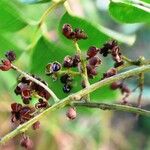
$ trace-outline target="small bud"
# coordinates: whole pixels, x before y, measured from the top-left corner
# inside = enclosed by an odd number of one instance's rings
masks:
[[[93,57],[98,53],[99,49],[94,46],[93,46],[89,47],[89,48],[87,52],[87,56],[89,57],[87,57],[88,59],[92,57]]]
[[[104,44],[104,48],[105,46],[106,48],[111,50],[112,49],[119,44],[117,42],[116,40],[111,40],[113,41],[110,41]]]
[[[11,69],[11,62],[9,60],[5,59],[6,60],[2,60],[2,64],[0,64],[0,70],[5,71],[7,71]]]
[[[61,76],[60,79],[61,83],[66,83],[64,84],[71,82],[72,82],[72,78],[69,74],[65,74]]]
[[[120,62],[116,62],[114,65],[115,69],[116,68],[123,65],[125,63],[122,61]]]
[[[95,56],[96,57],[93,57],[89,59],[89,63],[91,66],[98,67],[98,65],[102,64],[101,63],[101,59],[99,57]]]
[[[75,108],[71,107],[67,110],[66,116],[70,119],[72,120],[76,118],[77,114]]]
[[[77,28],[75,30],[75,36],[77,40],[83,39],[87,39],[88,38],[87,34],[81,29]]]
[[[96,68],[90,65],[87,65],[86,69],[87,67],[87,73],[89,78],[94,78],[92,77],[97,75],[97,73]]]
[[[40,128],[40,123],[41,122],[37,121],[32,125],[33,130],[36,130]]]
[[[72,39],[73,35],[72,32],[73,34],[72,30],[73,32],[71,25],[69,24],[64,24],[62,30],[63,35],[69,39]]]
[[[131,92],[128,86],[124,84],[122,84],[121,88],[120,86],[122,94],[127,93],[131,93]]]
[[[103,79],[106,78],[113,76],[117,74],[117,70],[114,68],[109,69],[106,73],[103,74]]]
[[[16,58],[16,54],[12,51],[8,51],[8,53],[7,51],[5,55],[7,59],[11,62],[15,60]]]
[[[104,44],[102,48],[100,48],[100,54],[103,54],[104,58],[105,57],[110,53],[111,53],[112,50],[116,45],[118,48],[117,43],[115,40],[111,40],[113,41],[110,41]]]
[[[77,67],[81,60],[80,61],[80,56],[79,55],[75,55],[73,58],[73,67]]]
[[[110,87],[112,90],[116,90],[116,89],[120,88],[120,87],[122,84],[122,82],[118,81],[117,82],[113,82],[110,86]]]
[[[35,108],[39,109],[46,108],[48,105],[48,103],[42,99],[40,97],[39,101],[35,106]]]
[[[72,57],[68,55],[68,57],[67,55],[64,59],[63,66],[67,68],[69,68],[73,66],[73,58]]]
[[[28,149],[28,150],[33,148],[33,142],[32,141],[29,137],[24,135],[21,139],[20,141],[20,145],[25,148]]]

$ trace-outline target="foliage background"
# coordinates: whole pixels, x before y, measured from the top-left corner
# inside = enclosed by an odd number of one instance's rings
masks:
[[[56,60],[62,62],[65,55],[72,54],[75,52],[74,48],[71,42],[65,39],[61,34],[61,28],[64,23],[71,23],[75,27],[81,27],[88,33],[89,37],[87,41],[81,41],[79,44],[84,53],[87,49],[90,45],[101,46],[106,41],[112,38],[119,40],[122,49],[122,53],[128,56],[132,59],[135,59],[139,56],[144,56],[149,59],[150,39],[150,29],[149,25],[150,19],[150,12],[131,5],[129,1],[125,2],[120,0],[120,3],[112,2],[109,6],[109,1],[93,0],[68,0],[72,11],[76,16],[66,13],[66,10],[62,6],[53,11],[48,17],[41,30],[35,35],[36,26],[39,19],[52,2],[39,4],[28,4],[32,1],[22,0],[0,0],[0,56],[2,57],[7,49],[13,49],[17,54],[17,60],[15,64],[24,70],[38,75],[47,81],[51,87],[60,98],[68,96],[62,92],[62,85],[59,81],[53,82],[51,78],[46,77],[44,74],[44,66],[49,62]],[[60,150],[92,150],[96,149],[105,150],[120,150],[124,149],[129,150],[135,149],[140,150],[150,150],[149,135],[149,129],[150,123],[149,118],[140,117],[137,121],[134,115],[123,113],[104,112],[100,110],[77,108],[78,116],[76,120],[70,122],[65,116],[65,110],[60,110],[57,112],[51,113],[41,120],[41,127],[38,131],[34,132],[31,130],[27,132],[34,140],[35,145],[34,149],[39,150],[43,149]],[[10,121],[10,104],[15,101],[21,102],[21,99],[13,93],[16,83],[16,75],[13,71],[4,73],[0,71],[0,77],[1,81],[0,86],[0,123],[0,135],[2,136],[9,132],[12,128]],[[119,91],[115,92],[110,91],[108,86],[93,93],[92,98],[93,101],[120,102],[121,97]],[[143,106],[149,109],[149,76],[147,73],[145,80],[145,87],[143,95]],[[103,66],[99,68],[99,76],[89,82],[93,83],[98,81],[103,73],[112,65],[111,58],[106,58],[103,63]],[[17,138],[16,138],[0,149],[6,150],[21,149]],[[80,79],[76,79],[74,83],[75,88],[72,93],[81,89],[79,83]],[[130,97],[130,102],[136,102],[138,91]],[[137,79],[128,82],[131,88],[135,88]],[[35,39],[36,45],[31,45]],[[148,4],[149,0],[145,0]]]

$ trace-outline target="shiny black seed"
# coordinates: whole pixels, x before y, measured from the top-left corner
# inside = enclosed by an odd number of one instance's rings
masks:
[[[63,88],[64,93],[69,93],[71,91],[72,87],[71,85],[67,84],[65,84]]]
[[[57,62],[54,62],[52,65],[52,71],[55,72],[59,71],[61,68],[61,64]]]
[[[61,76],[60,79],[61,83],[65,83],[65,84],[72,81],[72,77],[68,74],[65,74]]]

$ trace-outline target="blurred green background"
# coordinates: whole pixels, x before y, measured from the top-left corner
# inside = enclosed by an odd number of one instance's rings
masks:
[[[87,32],[89,37],[87,41],[78,42],[84,54],[90,45],[94,45],[99,47],[108,40],[113,38],[119,41],[122,53],[132,59],[135,59],[139,56],[145,56],[148,60],[150,52],[150,30],[148,18],[144,20],[136,21],[128,21],[130,17],[125,22],[130,24],[121,23],[122,21],[117,22],[114,16],[110,9],[108,12],[109,0],[68,0],[72,12],[77,16],[73,16],[67,13],[63,6],[61,6],[54,10],[48,17],[41,30],[36,35],[35,32],[37,23],[44,12],[52,3],[33,4],[23,3],[28,1],[26,0],[1,0],[0,5],[0,57],[4,57],[4,53],[8,50],[14,50],[17,55],[16,65],[27,72],[34,73],[47,81],[59,98],[63,98],[68,95],[62,92],[62,85],[59,80],[54,82],[51,78],[46,76],[44,72],[45,65],[49,62],[56,61],[62,62],[65,55],[74,55],[75,50],[71,41],[65,39],[61,33],[61,28],[64,23],[71,23],[73,27],[78,27],[82,28]],[[41,128],[36,131],[29,130],[27,132],[34,141],[34,149],[37,150],[136,150],[150,150],[150,118],[139,117],[137,120],[136,116],[131,114],[118,112],[110,112],[93,109],[77,108],[78,117],[72,121],[68,120],[65,115],[67,108],[55,112],[51,113],[41,120]],[[1,137],[12,130],[13,127],[10,122],[10,104],[14,102],[22,102],[20,97],[15,95],[13,91],[16,85],[16,80],[17,74],[13,71],[7,72],[0,72],[0,123],[0,135]],[[121,96],[119,91],[111,91],[108,86],[98,90],[91,95],[92,101],[107,102],[112,103],[121,101]],[[149,74],[145,74],[145,85],[143,95],[142,104],[145,109],[150,109],[149,101],[150,97],[150,87]],[[103,59],[103,64],[99,69],[99,75],[94,79],[89,82],[93,83],[100,80],[102,74],[109,68],[113,66],[112,58]],[[22,149],[19,145],[19,137],[12,140],[4,145],[0,149],[5,150],[17,150]],[[80,82],[80,78],[74,79],[74,88],[71,93],[81,90]],[[133,103],[137,103],[138,90],[129,97],[129,102]],[[137,79],[127,81],[127,83],[132,89],[137,86]],[[36,45],[31,45],[32,41],[36,41]],[[120,16],[124,14],[118,10]]]

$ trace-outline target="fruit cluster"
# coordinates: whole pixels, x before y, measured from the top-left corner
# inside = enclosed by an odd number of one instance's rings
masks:
[[[84,31],[84,30],[77,28],[76,28],[73,30],[72,26],[69,24],[64,24],[62,30],[63,35],[69,39],[75,40],[86,39],[87,39],[87,35]]]
[[[115,63],[114,66],[104,73],[101,80],[111,77],[117,74],[117,67],[118,67],[124,64],[120,50],[120,49],[116,41],[112,40],[104,44],[102,47],[98,48],[95,46],[90,46],[87,51],[85,58],[79,53],[75,54],[72,56],[69,55],[65,56],[62,63],[55,61],[47,64],[45,71],[46,75],[51,76],[56,79],[60,78],[60,82],[64,85],[62,89],[65,93],[69,93],[73,87],[73,78],[77,75],[82,75],[86,69],[87,78],[92,79],[98,74],[97,69],[102,63],[101,56],[106,57],[110,54],[112,58]],[[52,97],[46,89],[41,86],[25,76],[19,76],[17,85],[14,91],[16,95],[20,95],[22,99],[24,105],[17,103],[11,103],[11,115],[12,113],[11,119],[12,123],[18,125],[24,123],[34,117],[39,113],[39,110],[47,108],[49,106],[48,100]],[[82,39],[87,39],[87,34],[83,30],[79,28],[73,29],[71,25],[65,23],[62,28],[62,32],[65,37],[74,41],[74,43]],[[16,59],[16,55],[13,51],[9,51],[5,54],[6,58],[2,60],[2,64],[0,64],[0,70],[7,71],[13,68],[12,62]],[[127,98],[131,92],[129,88],[122,82],[118,81],[111,84],[111,89],[113,90],[120,89],[121,93],[125,95],[123,99],[125,105],[127,101]],[[33,144],[29,137],[24,134],[21,139],[21,145],[26,148],[30,148]],[[73,107],[69,107],[66,114],[67,117],[72,120],[76,118],[76,109]],[[42,83],[46,86],[49,86],[46,82],[37,76],[28,74],[31,77],[37,80]],[[29,106],[30,103],[33,97],[39,98],[34,107]],[[38,121],[32,125],[34,130],[40,128],[40,122]],[[85,82],[84,79],[81,83],[83,88],[85,88]],[[75,72],[74,73],[74,68],[79,71]],[[83,63],[86,65],[83,67]],[[77,74],[75,75],[73,73]]]
[[[114,68],[110,68],[107,72],[103,74],[103,78],[102,79],[110,77],[117,74],[117,70],[116,67],[123,65],[122,55],[120,51],[120,49],[115,39],[104,44],[103,47],[98,48],[94,46],[90,46],[87,51],[86,56],[86,58],[82,58],[82,62],[83,60],[86,64],[86,68],[87,74],[89,79],[92,79],[98,74],[97,69],[102,62],[100,58],[101,55],[105,57],[109,54],[111,55],[113,60],[115,61]],[[61,63],[55,61],[55,62],[47,64],[46,69],[46,73],[47,75],[51,75],[54,77],[58,78],[57,72],[61,71],[63,69],[67,69],[65,74],[61,75],[60,77],[60,81],[64,84],[63,89],[63,90],[65,93],[69,93],[71,91],[72,87],[72,83],[73,79],[72,75],[68,73],[68,68],[69,70],[73,67],[78,67],[78,70],[81,74],[83,70],[81,59],[82,56],[79,56],[79,54],[75,54],[74,56],[70,56],[70,55],[65,56],[62,65],[61,64]],[[78,29],[73,30],[72,25],[65,23],[62,28],[62,32],[65,37],[74,41],[75,41],[82,39],[86,39],[87,38],[87,34],[81,29],[78,28]],[[82,87],[84,88],[85,86],[84,81],[82,81]]]

